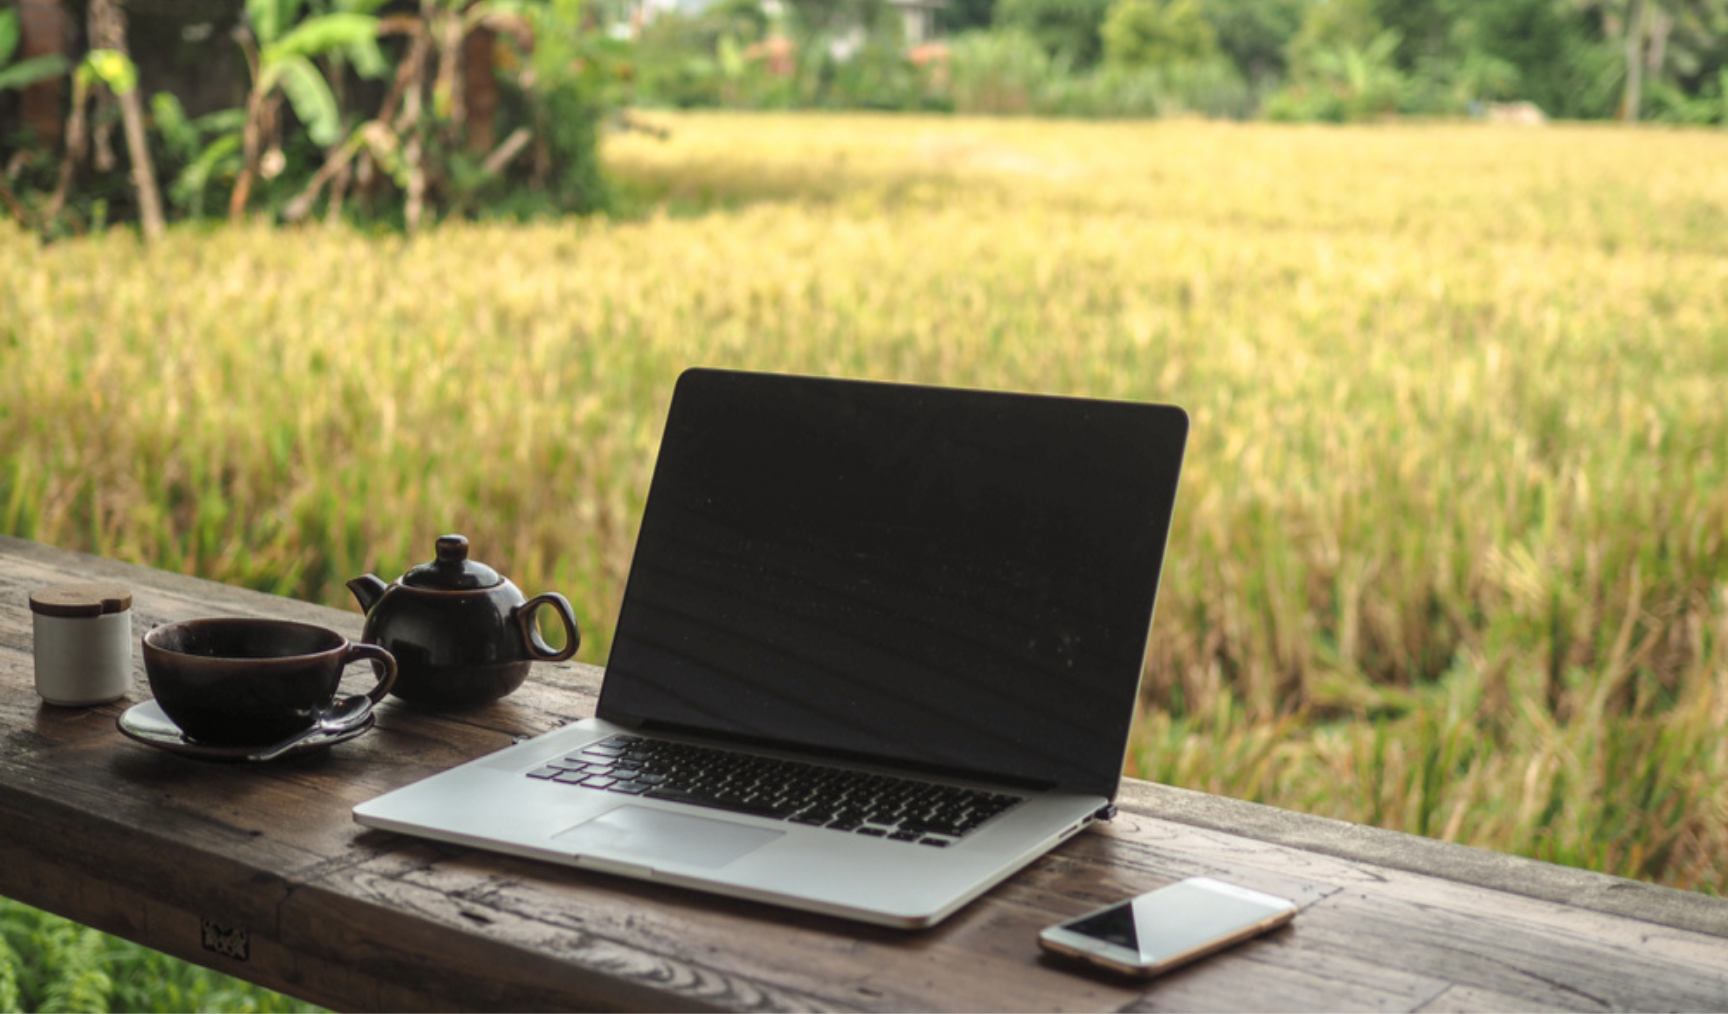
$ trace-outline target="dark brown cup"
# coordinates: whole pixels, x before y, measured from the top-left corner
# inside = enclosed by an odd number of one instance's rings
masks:
[[[142,638],[146,672],[157,703],[191,741],[218,746],[269,746],[310,728],[334,706],[344,668],[352,662],[367,660],[378,662],[379,683],[366,694],[366,711],[383,699],[396,678],[396,662],[389,652],[375,645],[351,642],[333,630],[293,621],[232,617],[191,620],[154,627]]]

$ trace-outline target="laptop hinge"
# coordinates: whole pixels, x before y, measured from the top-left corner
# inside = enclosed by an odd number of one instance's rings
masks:
[[[1117,807],[1112,803],[1108,803],[1096,810],[1092,817],[1096,820],[1109,821],[1117,814]]]

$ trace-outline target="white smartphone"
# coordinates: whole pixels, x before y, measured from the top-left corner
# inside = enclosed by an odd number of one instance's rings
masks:
[[[1105,907],[1043,930],[1039,941],[1046,949],[1131,975],[1153,976],[1289,922],[1298,909],[1290,900],[1205,877],[1187,879],[1140,896]]]

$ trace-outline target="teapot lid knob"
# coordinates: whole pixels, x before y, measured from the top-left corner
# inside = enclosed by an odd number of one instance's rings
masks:
[[[469,546],[467,538],[459,534],[450,534],[439,537],[436,541],[436,558],[439,563],[450,564],[459,563],[467,559]]]
[[[468,590],[492,587],[502,583],[504,579],[493,569],[481,562],[468,560],[469,542],[467,538],[459,534],[447,534],[436,539],[436,560],[410,569],[401,579],[402,584],[413,587],[441,590]]]

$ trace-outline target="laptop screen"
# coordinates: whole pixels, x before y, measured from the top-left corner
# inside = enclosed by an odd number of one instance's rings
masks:
[[[601,717],[631,724],[643,721],[726,736],[1114,796],[1132,720],[1188,425],[1185,412],[1166,406],[693,369],[677,385],[647,502],[599,704]]]

